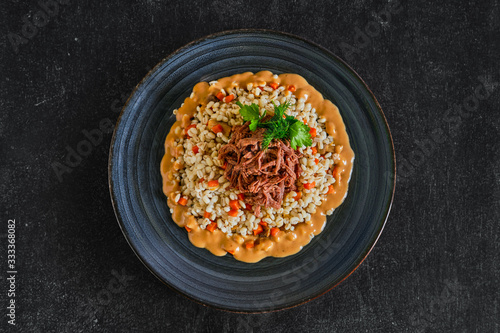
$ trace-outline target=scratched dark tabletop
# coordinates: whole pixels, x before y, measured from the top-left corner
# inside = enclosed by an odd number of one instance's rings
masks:
[[[126,1],[93,1],[93,5],[69,1],[31,1],[4,0],[0,6],[0,209],[1,222],[0,277],[1,331],[44,332],[447,332],[500,332],[500,111],[500,1],[444,1],[425,4],[381,1],[169,1],[167,5],[158,0]],[[398,166],[396,193],[387,225],[372,253],[348,279],[326,294],[302,306],[283,311],[257,315],[236,314],[216,310],[190,301],[162,284],[140,263],[127,243],[115,219],[108,191],[107,165],[111,134],[108,127],[116,121],[123,101],[145,74],[165,56],[187,43],[211,33],[240,28],[264,28],[292,33],[320,44],[347,61],[366,82],[380,102],[392,131]],[[15,220],[16,270],[15,297],[8,297],[7,254],[9,219]],[[85,157],[68,159],[69,152],[83,147],[87,134],[102,131],[102,140],[95,139]],[[8,324],[10,299],[15,299],[15,326]]]

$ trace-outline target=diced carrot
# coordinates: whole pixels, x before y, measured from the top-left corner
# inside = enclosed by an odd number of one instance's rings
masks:
[[[223,132],[223,128],[221,124],[219,124],[215,125],[215,126],[210,129],[215,133]]]
[[[211,215],[212,214],[206,211],[204,213],[204,218],[210,218]]]
[[[245,242],[245,246],[248,250],[249,249],[254,247],[254,241],[252,240]]]
[[[309,190],[315,187],[315,185],[316,185],[314,181],[311,183],[305,183],[304,186],[305,189],[309,189]]]
[[[237,217],[239,212],[239,210],[237,210],[233,209],[229,211],[228,214],[229,216],[233,217]]]
[[[185,134],[189,136],[188,133],[189,129],[197,127],[196,126],[196,124],[192,124],[188,126],[185,128]]]
[[[204,177],[203,179],[202,177],[200,180],[199,178],[199,183],[201,183],[205,181]]]
[[[243,193],[239,193],[238,195],[237,193],[238,200],[244,201],[245,197],[245,194]]]
[[[293,85],[289,85],[287,89],[288,91],[295,92],[296,91],[296,87]]]
[[[187,232],[191,232],[191,228],[187,227],[186,225],[185,228],[187,231]]]
[[[275,236],[279,233],[280,229],[276,227],[273,227],[270,232],[271,236]]]
[[[215,187],[219,186],[219,184],[218,180],[211,180],[209,181],[208,182],[208,187],[211,188],[211,187]]]
[[[227,167],[228,163],[229,162],[225,161],[222,167],[223,170],[224,168],[224,171]]]
[[[219,100],[223,100],[225,96],[222,92],[221,90],[216,96]]]
[[[314,160],[316,165],[319,163],[319,159],[315,158],[317,159]]]
[[[233,94],[227,96],[222,100],[226,103],[232,102],[231,101],[235,98]]]
[[[317,152],[317,148],[316,147],[312,147],[311,150],[312,150],[312,154],[314,154],[314,156]]]
[[[253,229],[253,233],[255,236],[263,232],[263,228],[262,225],[259,224],[257,228],[254,231]]]
[[[241,206],[238,200],[230,200],[229,205],[233,210],[237,210],[241,208]]]
[[[192,149],[193,153],[196,154],[199,152],[199,147],[197,146],[193,146]]]
[[[315,128],[311,128],[309,132],[312,138],[313,136],[313,138],[316,137],[317,133],[317,132]]]
[[[284,113],[283,118],[284,119],[286,119],[286,115]]]
[[[261,221],[258,223],[264,227],[267,227],[268,223],[267,225],[267,222]]]
[[[334,189],[333,185],[329,185],[327,194],[331,194],[334,193]]]
[[[302,196],[302,192],[297,192],[297,195],[293,198],[297,201],[300,200]]]
[[[275,90],[279,87],[279,84],[275,82],[273,82],[268,85]]]
[[[307,124],[307,120],[305,118],[303,121],[306,126]]]
[[[227,252],[233,255],[234,255],[235,251],[236,250],[226,250]]]
[[[183,206],[185,206],[186,205],[188,200],[186,199],[188,198],[182,197],[178,200],[178,203]]]
[[[245,208],[246,210],[251,211],[252,209],[252,205],[248,204],[246,204]]]
[[[217,224],[216,222],[212,222],[208,225],[207,225],[206,229],[210,231],[211,232],[212,232],[217,228]]]

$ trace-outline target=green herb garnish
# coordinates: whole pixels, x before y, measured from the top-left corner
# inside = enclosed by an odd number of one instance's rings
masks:
[[[273,103],[274,107],[274,114],[272,118],[264,122],[262,121],[266,113],[261,116],[260,117],[259,106],[255,104],[248,105],[244,105],[239,102],[236,102],[240,109],[239,111],[245,121],[249,121],[250,123],[249,127],[251,131],[256,131],[257,127],[266,128],[266,130],[262,144],[262,149],[267,149],[267,148],[273,139],[289,139],[291,147],[296,150],[298,146],[312,146],[312,141],[310,133],[311,128],[294,117],[285,114],[286,110],[291,106],[288,102],[278,106]]]

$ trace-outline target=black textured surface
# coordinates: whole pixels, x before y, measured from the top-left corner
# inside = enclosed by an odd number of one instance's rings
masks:
[[[357,1],[330,2],[326,1],[206,1],[105,1],[88,4],[59,0],[63,3],[47,24],[37,12],[42,8],[36,1],[5,1],[0,6],[0,156],[1,228],[0,271],[0,299],[2,311],[0,327],[25,332],[202,332],[353,331],[398,332],[403,331],[498,332],[500,328],[499,291],[500,149],[500,64],[500,5],[498,1],[448,1],[429,4]],[[123,100],[153,65],[178,47],[207,34],[233,28],[267,28],[293,33],[319,43],[348,61],[372,89],[385,112],[393,135],[399,167],[396,195],[388,224],[377,246],[357,271],[333,291],[298,308],[261,315],[242,315],[212,310],[177,295],[152,276],[133,254],[120,231],[110,203],[107,181],[107,159],[111,134],[106,132],[84,159],[71,161],[75,166],[59,180],[52,167],[55,162],[64,163],[69,151],[85,140],[84,130],[107,129],[108,119],[114,124]],[[7,219],[16,219],[16,328],[7,324]],[[38,31],[24,30],[26,37],[16,53],[12,44],[20,41],[25,23],[38,18]]]

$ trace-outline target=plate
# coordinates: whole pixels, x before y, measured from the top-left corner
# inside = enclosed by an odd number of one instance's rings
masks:
[[[161,62],[139,83],[124,107],[116,125],[111,145],[109,161],[109,183],[112,202],[120,227],[133,250],[146,267],[163,282],[187,297],[200,303],[225,310],[241,312],[266,312],[295,306],[308,301],[332,289],[352,273],[370,252],[382,231],[390,210],[395,186],[395,157],[391,135],[381,108],[372,93],[357,74],[340,59],[325,49],[301,38],[278,32],[258,30],[241,30],[218,33],[193,42],[176,51]],[[164,141],[175,119],[172,110],[178,108],[197,82],[208,81],[248,71],[256,72],[268,70],[276,74],[295,73],[301,75],[325,97],[338,106],[346,126],[356,157],[347,196],[343,204],[329,217],[325,229],[297,254],[283,258],[267,258],[253,264],[237,261],[230,255],[218,257],[203,249],[194,247],[189,241],[185,229],[177,226],[173,221],[162,190],[162,181],[159,169],[164,152]]]

